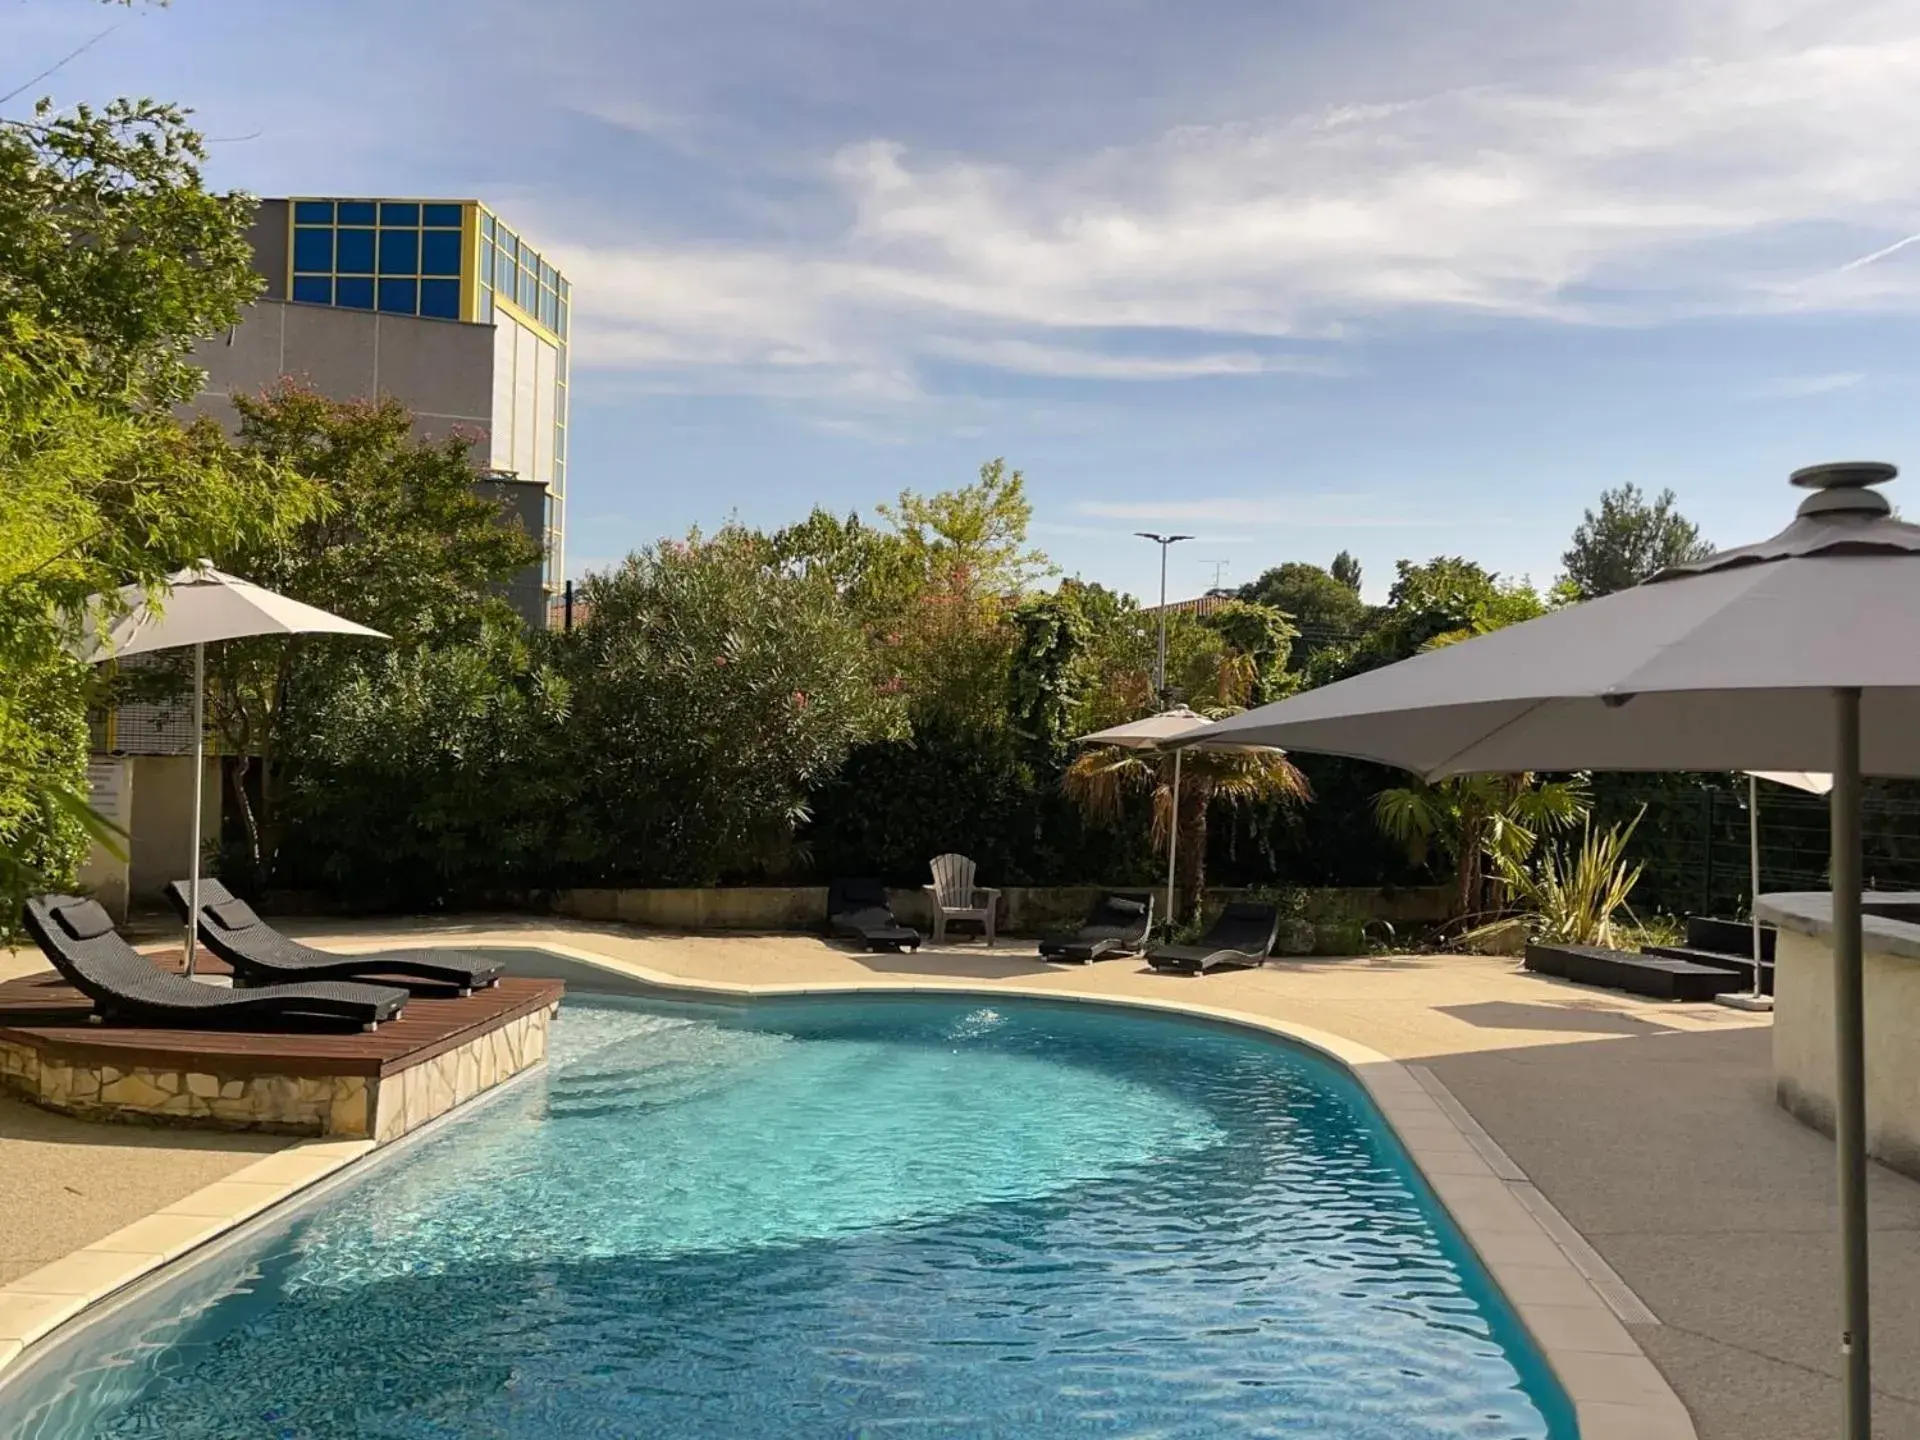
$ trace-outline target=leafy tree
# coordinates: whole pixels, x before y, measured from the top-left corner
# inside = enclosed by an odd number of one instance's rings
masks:
[[[893,504],[878,507],[928,575],[948,577],[965,595],[1013,598],[1050,570],[1045,556],[1027,546],[1027,538],[1032,512],[1021,471],[1009,470],[1002,458],[982,464],[976,484],[926,497],[904,489]]]
[[[11,932],[23,891],[71,883],[89,834],[108,836],[85,803],[86,709],[102,677],[72,659],[89,596],[113,596],[121,585],[156,587],[166,574],[200,555],[278,534],[312,508],[311,488],[258,458],[227,454],[205,431],[185,432],[165,408],[199,386],[186,357],[194,343],[233,320],[258,283],[248,265],[246,200],[207,193],[200,178],[201,143],[178,110],[142,101],[53,115],[43,103],[28,122],[0,122],[0,932]]]
[[[441,647],[368,647],[333,668],[324,701],[293,714],[287,748],[299,763],[290,767],[283,814],[286,836],[278,871],[288,885],[346,894],[375,908],[429,909],[517,900],[563,881],[572,853],[577,772],[567,752],[568,687],[558,671],[536,654],[544,639],[509,619],[488,618],[469,642]]]
[[[1469,559],[1442,556],[1422,564],[1401,560],[1387,605],[1376,615],[1367,634],[1353,649],[1345,673],[1356,673],[1410,657],[1420,651],[1498,629],[1545,613],[1545,603],[1526,581],[1507,581]]]
[[[929,583],[921,557],[897,532],[865,524],[856,511],[842,518],[816,506],[806,520],[778,531],[768,542],[772,562],[800,573],[819,576],[831,584],[856,620],[880,628],[904,612]]]
[[[218,547],[214,553],[220,565],[267,587],[380,630],[404,649],[473,639],[487,617],[508,614],[498,587],[540,557],[539,543],[503,521],[496,505],[473,490],[475,475],[465,436],[426,442],[413,437],[411,414],[396,401],[337,402],[290,383],[257,398],[234,397],[241,419],[238,441],[225,442],[225,457],[237,464],[251,459],[305,477],[321,499],[316,511],[288,535]],[[235,763],[233,793],[256,876],[270,875],[280,842],[282,732],[290,710],[306,692],[324,694],[335,683],[329,667],[348,661],[366,642],[297,635],[225,642],[209,649],[210,720]]]
[[[1601,494],[1598,511],[1587,509],[1562,559],[1566,572],[1556,589],[1563,599],[1589,600],[1637,585],[1669,566],[1700,560],[1712,553],[1712,546],[1700,537],[1699,527],[1678,512],[1674,492],[1668,488],[1649,502],[1632,482]]]
[[[1030,599],[1013,612],[1012,625],[1018,639],[1010,665],[1011,717],[1013,728],[1039,760],[1051,763],[1064,753],[1074,734],[1073,721],[1090,677],[1085,662],[1091,627],[1072,590]]]
[[[1291,646],[1298,633],[1279,610],[1269,606],[1234,600],[1205,615],[1201,624],[1220,635],[1239,672],[1246,705],[1262,705],[1279,698],[1293,688],[1286,673]]]
[[[1348,551],[1343,549],[1336,555],[1329,568],[1329,573],[1337,580],[1358,595],[1361,591],[1362,583],[1362,573],[1360,561]]]
[[[1298,636],[1290,651],[1291,666],[1296,670],[1305,670],[1319,651],[1354,640],[1367,622],[1368,609],[1359,596],[1357,587],[1310,563],[1288,562],[1268,570],[1239,591],[1240,600],[1269,607],[1282,613],[1293,624]]]
[[[1541,781],[1528,774],[1463,776],[1432,784],[1421,781],[1381,791],[1374,799],[1375,818],[1383,832],[1407,848],[1410,860],[1419,865],[1441,857],[1452,866],[1455,882],[1454,910],[1457,916],[1476,915],[1496,907],[1488,886],[1528,860],[1541,836],[1569,829],[1587,819],[1591,801],[1584,780]]]
[[[573,682],[575,763],[582,775],[582,815],[594,831],[600,877],[670,884],[714,884],[725,876],[778,872],[790,862],[795,831],[807,819],[809,790],[832,775],[857,744],[900,732],[900,705],[881,691],[870,646],[831,582],[769,563],[763,538],[732,526],[713,536],[663,543],[630,556],[617,571],[587,581],[588,622],[573,635],[567,670]]]
[[[59,112],[43,99],[29,121],[0,123],[0,311],[34,321],[46,331],[78,340],[84,389],[123,404],[175,405],[193,399],[203,379],[188,355],[198,341],[235,323],[262,283],[251,267],[250,196],[209,192],[203,185],[204,141],[187,123],[187,111],[148,100],[116,100],[100,111],[85,105]]]

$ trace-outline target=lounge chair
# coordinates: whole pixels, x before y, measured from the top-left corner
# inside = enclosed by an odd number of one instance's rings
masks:
[[[246,985],[314,980],[378,979],[404,985],[409,981],[456,989],[463,994],[498,984],[501,965],[457,952],[340,954],[310,947],[288,937],[262,921],[245,902],[236,898],[216,879],[201,878],[200,885],[200,915],[197,928],[200,943],[231,967],[238,983]],[[169,883],[165,894],[184,923],[191,907],[188,881]]]
[[[1157,947],[1146,951],[1148,966],[1158,971],[1199,975],[1218,969],[1255,967],[1262,964],[1276,942],[1279,920],[1276,906],[1247,902],[1230,902],[1196,945]]]
[[[1085,963],[1137,953],[1144,944],[1153,920],[1153,897],[1151,892],[1108,892],[1100,895],[1084,924],[1075,931],[1050,933],[1038,942],[1041,958],[1059,962]]]
[[[830,930],[837,936],[857,940],[865,948],[873,950],[918,950],[922,938],[917,931],[900,923],[892,913],[884,885],[878,880],[837,880],[829,886],[828,909]]]
[[[246,1023],[318,1019],[354,1022],[368,1031],[399,1014],[409,997],[404,990],[372,985],[325,982],[238,989],[208,985],[163,970],[133,948],[115,931],[111,916],[93,899],[50,893],[26,901],[24,925],[62,976],[93,1002],[97,1019],[161,1026],[195,1028]]]

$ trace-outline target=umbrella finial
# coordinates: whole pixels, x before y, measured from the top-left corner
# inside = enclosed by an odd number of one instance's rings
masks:
[[[1803,517],[1843,514],[1880,516],[1892,513],[1889,501],[1869,488],[1890,481],[1898,475],[1897,467],[1887,462],[1853,461],[1825,463],[1801,468],[1791,473],[1790,484],[1814,491],[1801,504],[1797,513]]]

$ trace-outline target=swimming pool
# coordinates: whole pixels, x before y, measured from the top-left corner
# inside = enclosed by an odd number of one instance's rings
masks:
[[[1350,1076],[1312,1054],[1247,1032],[1153,1015],[1037,1002],[904,997],[699,1007],[572,997],[557,1017],[549,1068],[407,1148],[266,1237],[89,1333],[0,1392],[0,1434],[50,1440],[78,1437],[382,1437],[685,1437],[689,1440],[893,1436],[1201,1437],[1310,1436],[1336,1440],[1570,1440],[1571,1410],[1528,1340]]]

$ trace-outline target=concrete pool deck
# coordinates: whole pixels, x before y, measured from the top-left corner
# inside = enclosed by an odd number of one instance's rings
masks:
[[[409,942],[553,948],[639,975],[707,987],[944,987],[1204,1006],[1366,1047],[1403,1064],[1423,1088],[1399,1090],[1401,1134],[1444,1111],[1475,1142],[1459,1150],[1461,1178],[1409,1139],[1458,1217],[1464,1205],[1500,1228],[1513,1197],[1543,1196],[1656,1319],[1624,1327],[1689,1409],[1701,1440],[1813,1440],[1833,1434],[1838,1408],[1831,1145],[1772,1104],[1768,1019],[1709,1006],[1656,1003],[1525,974],[1511,961],[1456,956],[1293,961],[1196,980],[1155,975],[1129,960],[1081,968],[1046,967],[1014,941],[989,952],[975,943],[912,955],[859,955],[800,935],[675,937],[601,925],[515,918],[421,925],[324,923],[287,928],[352,949],[405,933]],[[1920,1184],[1876,1168],[1873,1178],[1877,1436],[1920,1435]],[[115,1162],[159,1189],[193,1190],[190,1165],[250,1164],[260,1157],[223,1136],[193,1137],[233,1147],[206,1151],[168,1136]],[[0,1113],[0,1175],[20,1171],[39,1196],[86,1170],[69,1144],[23,1144]],[[1547,1317],[1577,1323],[1574,1348],[1595,1353],[1589,1396],[1612,1377],[1632,1388],[1637,1355],[1606,1360],[1614,1314],[1636,1315],[1617,1293],[1613,1311]],[[39,1216],[34,1258],[98,1242],[114,1216],[93,1211]],[[1582,1406],[1588,1440],[1690,1433]],[[0,960],[0,979],[41,965],[29,955]],[[129,1195],[117,1224],[151,1212]],[[1488,1163],[1500,1188],[1485,1185],[1478,1168]]]

